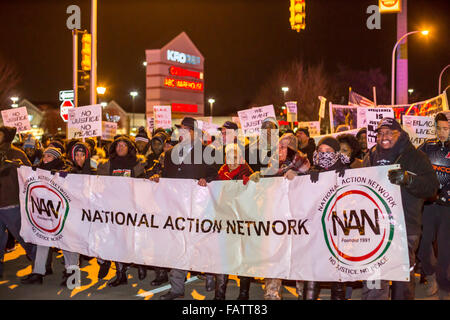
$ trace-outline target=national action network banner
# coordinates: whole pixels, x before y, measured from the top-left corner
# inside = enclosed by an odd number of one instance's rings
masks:
[[[334,171],[319,174],[319,182],[313,184],[308,176],[299,176],[290,181],[282,177],[260,179],[259,183],[249,182],[246,186],[240,181],[215,181],[202,188],[195,180],[162,179],[157,183],[144,179],[69,174],[64,178],[39,169],[35,171],[22,165],[18,170],[22,224],[20,233],[25,241],[58,248],[108,260],[212,273],[240,275],[244,276],[319,281],[390,280],[409,281],[409,262],[400,188],[388,181],[388,170],[397,166],[388,166],[346,170],[344,178],[338,177]]]

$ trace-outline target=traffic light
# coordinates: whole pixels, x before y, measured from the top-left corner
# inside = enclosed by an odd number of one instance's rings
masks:
[[[91,34],[85,33],[84,33],[81,40],[82,44],[81,55],[81,67],[83,71],[87,71],[91,70]]]
[[[296,30],[298,33],[301,29],[305,29],[305,18],[306,14],[305,9],[305,0],[291,0],[290,11],[290,20],[291,28],[292,30]]]

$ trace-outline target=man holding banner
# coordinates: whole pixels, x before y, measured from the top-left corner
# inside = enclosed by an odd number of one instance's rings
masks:
[[[450,299],[450,236],[449,232],[450,228],[450,142],[449,138],[450,128],[448,119],[443,113],[439,113],[435,118],[436,133],[437,137],[427,141],[418,148],[426,154],[430,160],[436,172],[440,185],[440,189],[436,198],[425,204],[423,212],[423,234],[420,245],[418,255],[422,264],[423,271],[427,278],[427,287],[426,291],[427,295],[431,296],[439,292],[440,299]],[[433,243],[436,239],[438,251],[436,254],[433,249]]]
[[[392,299],[399,300],[413,300],[415,296],[415,279],[414,275],[415,253],[419,245],[422,224],[421,213],[424,200],[435,196],[439,186],[438,180],[431,164],[427,157],[421,152],[416,150],[410,141],[408,135],[394,118],[384,118],[379,121],[376,131],[377,135],[377,143],[364,158],[363,166],[367,167],[400,164],[401,168],[388,171],[390,183],[400,185],[406,226],[410,266],[410,276],[408,282],[392,281]],[[368,300],[380,300],[389,298],[389,281],[382,280],[374,284],[365,280],[361,299]]]

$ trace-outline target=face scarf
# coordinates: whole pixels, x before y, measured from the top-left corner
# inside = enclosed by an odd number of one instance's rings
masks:
[[[350,163],[350,158],[347,156],[338,152],[321,152],[315,151],[313,155],[313,163],[314,165],[324,169],[327,170],[333,166],[333,164],[334,166],[339,159],[342,163],[346,164]]]

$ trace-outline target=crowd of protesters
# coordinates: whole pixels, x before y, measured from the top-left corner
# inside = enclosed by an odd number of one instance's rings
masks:
[[[411,277],[409,282],[384,281],[374,290],[365,282],[353,283],[331,282],[331,299],[342,300],[351,298],[351,289],[356,285],[362,287],[362,299],[415,299],[415,272],[419,269],[426,281],[426,292],[429,296],[439,293],[439,299],[450,299],[450,148],[448,119],[441,113],[435,117],[436,138],[427,141],[417,149],[411,143],[408,135],[394,118],[385,118],[380,121],[377,131],[377,144],[368,150],[366,139],[367,132],[363,128],[355,135],[341,134],[336,137],[326,136],[316,144],[306,127],[280,132],[277,121],[273,118],[265,118],[260,129],[267,130],[267,139],[239,140],[237,123],[226,121],[214,137],[205,142],[194,118],[185,117],[173,131],[182,132],[178,139],[174,139],[172,130],[157,129],[149,136],[144,128],[140,128],[136,136],[118,135],[110,142],[88,138],[81,140],[66,140],[64,136],[45,136],[39,141],[32,136],[25,136],[13,143],[16,136],[16,129],[0,126],[0,278],[3,273],[3,259],[5,252],[13,251],[16,241],[24,248],[28,259],[32,262],[34,272],[20,280],[24,284],[42,284],[44,277],[52,273],[52,248],[24,242],[20,235],[21,218],[19,204],[19,188],[17,178],[17,167],[23,165],[50,171],[61,175],[80,174],[147,178],[158,184],[160,178],[174,178],[195,179],[201,187],[214,180],[242,180],[245,185],[250,181],[257,183],[265,177],[283,176],[290,180],[299,175],[309,175],[312,185],[319,180],[321,172],[335,171],[342,177],[346,169],[395,164],[400,164],[400,169],[389,170],[389,181],[400,186],[406,225]],[[116,277],[108,282],[109,286],[116,287],[127,283],[127,270],[131,267],[138,268],[139,280],[145,280],[148,269],[154,269],[156,276],[150,284],[156,286],[169,282],[172,289],[160,298],[167,300],[184,297],[187,270],[169,269],[154,266],[132,265],[115,261]],[[220,274],[205,274],[207,292],[215,290],[214,299],[225,299],[228,275]],[[322,283],[313,281],[295,281],[299,299],[312,300],[318,299]],[[281,299],[282,279],[268,279],[264,280],[264,299]],[[80,259],[91,259],[73,252],[63,251],[66,270],[63,275],[61,285],[65,285],[70,274],[69,267],[79,264]],[[195,149],[206,150],[214,157],[219,156],[223,161],[218,163],[194,162]],[[239,300],[248,300],[252,278],[239,276]],[[112,262],[96,258],[99,265],[98,279],[106,278]]]

